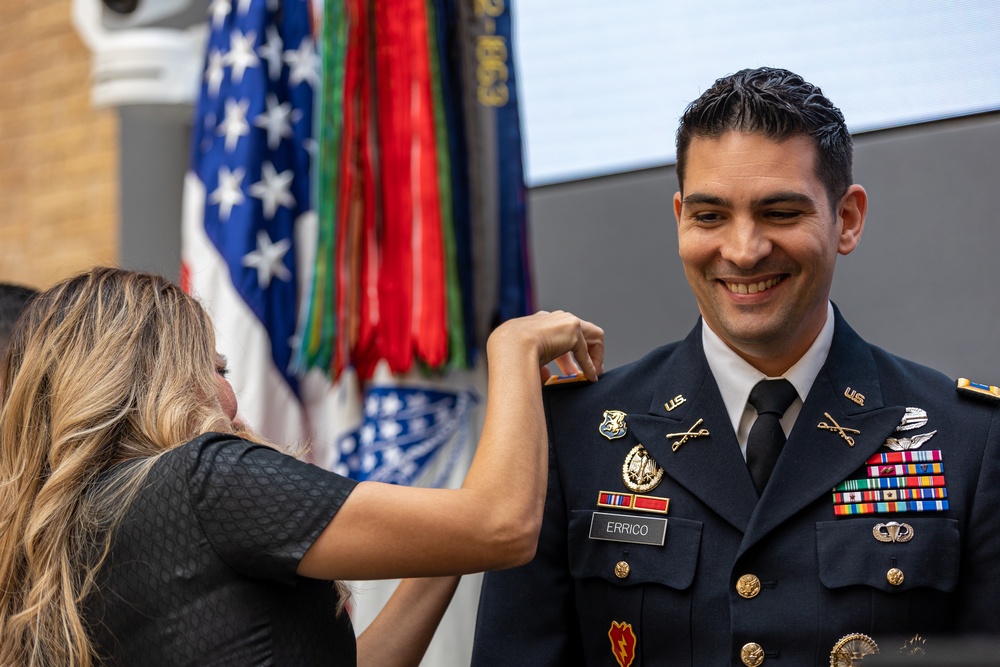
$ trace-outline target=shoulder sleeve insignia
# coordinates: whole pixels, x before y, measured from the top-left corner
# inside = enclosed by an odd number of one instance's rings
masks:
[[[1000,401],[1000,387],[987,385],[973,382],[965,378],[959,378],[957,381],[957,390],[961,393],[972,396],[996,401]]]
[[[545,382],[545,386],[576,383],[588,381],[586,377],[581,371],[577,373],[568,375],[551,375]]]

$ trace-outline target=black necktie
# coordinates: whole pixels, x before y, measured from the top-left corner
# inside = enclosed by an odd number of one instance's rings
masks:
[[[779,420],[797,396],[796,390],[791,383],[784,379],[762,380],[751,391],[748,402],[754,407],[758,415],[749,432],[746,451],[749,470],[758,494],[762,494],[786,439]]]

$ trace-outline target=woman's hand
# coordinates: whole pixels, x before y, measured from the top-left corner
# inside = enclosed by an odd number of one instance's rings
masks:
[[[497,328],[490,337],[487,346],[487,353],[492,365],[503,363],[504,355],[535,354],[544,381],[552,373],[545,366],[554,360],[564,375],[581,371],[588,380],[594,382],[603,371],[604,347],[604,333],[601,328],[568,312],[562,311],[547,312],[541,311],[532,315],[509,320]]]

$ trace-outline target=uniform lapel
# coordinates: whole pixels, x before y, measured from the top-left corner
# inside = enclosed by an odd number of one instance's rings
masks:
[[[885,406],[873,357],[869,346],[853,331],[836,310],[835,334],[829,356],[812,387],[748,527],[741,552],[747,549],[788,518],[821,496],[832,496],[832,487],[851,476],[874,453],[881,447],[899,423],[905,411],[904,406]],[[853,429],[861,433],[846,432],[844,437],[838,431],[818,427],[821,423],[831,428]],[[845,438],[853,438],[853,447]]]
[[[757,496],[716,383],[707,365],[701,343],[701,326],[700,322],[674,353],[664,369],[664,377],[657,379],[657,389],[647,415],[628,415],[628,425],[648,451],[670,477],[700,499],[710,508],[739,530],[745,531],[757,502]],[[672,444],[681,440],[682,436],[667,437],[668,434],[678,434],[706,429],[710,434],[689,438],[674,451]]]

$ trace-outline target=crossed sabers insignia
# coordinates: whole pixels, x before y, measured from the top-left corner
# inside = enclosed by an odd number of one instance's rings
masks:
[[[820,422],[817,426],[817,428],[824,430],[832,431],[837,433],[852,447],[854,446],[855,442],[854,438],[848,435],[848,433],[860,434],[859,430],[849,428],[841,427],[828,412],[824,412],[824,416],[832,422],[834,426],[831,426],[824,421]]]
[[[671,447],[673,452],[675,452],[686,442],[691,439],[703,436],[709,436],[710,432],[705,428],[695,431],[703,421],[703,419],[699,419],[687,432],[665,434],[667,438],[681,437],[681,439],[672,443]]]

